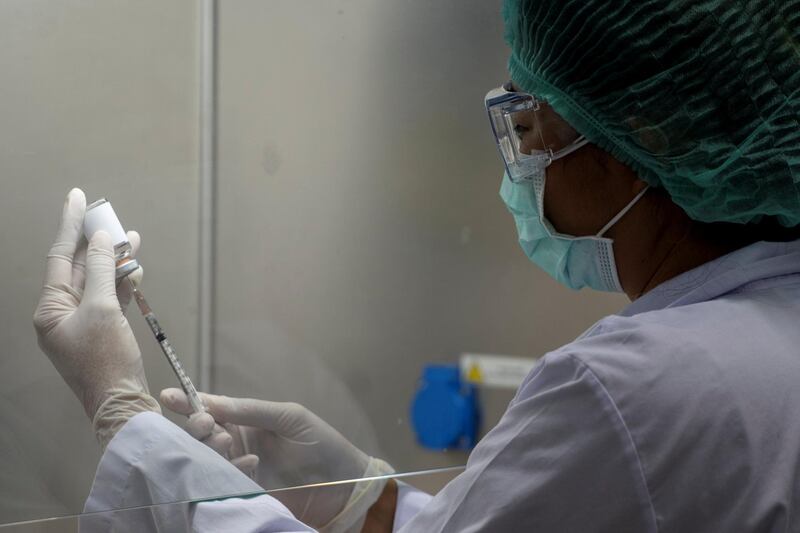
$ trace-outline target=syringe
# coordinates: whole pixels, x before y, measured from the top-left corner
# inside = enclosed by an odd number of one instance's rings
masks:
[[[129,276],[127,279],[140,310],[177,377],[181,386],[187,397],[194,413],[206,412],[205,407],[189,377],[188,377],[179,361],[175,352],[151,309],[147,303],[142,293],[136,287]]]

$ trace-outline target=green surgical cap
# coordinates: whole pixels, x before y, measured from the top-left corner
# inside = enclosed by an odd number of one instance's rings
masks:
[[[642,180],[664,189],[691,218],[705,222],[751,223],[771,216],[787,228],[800,224],[800,0],[506,0],[504,7],[507,40],[512,50],[508,67],[513,81],[525,91],[546,99],[561,116],[588,139],[634,169]]]

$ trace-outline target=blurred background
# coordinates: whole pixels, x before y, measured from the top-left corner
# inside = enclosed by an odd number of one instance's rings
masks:
[[[82,187],[90,201],[108,196],[125,226],[142,234],[143,289],[190,374],[203,389],[222,394],[301,402],[370,454],[386,458],[398,471],[407,472],[464,464],[466,451],[431,451],[417,444],[408,411],[425,364],[455,363],[463,352],[537,357],[577,336],[597,319],[622,307],[622,296],[569,292],[532,266],[517,245],[514,224],[498,196],[502,170],[483,109],[485,91],[507,80],[499,1],[251,0],[0,0],[0,225],[2,304],[0,308],[0,523],[81,512],[101,453],[81,407],[36,344],[32,316],[65,195],[72,186]],[[131,310],[129,317],[140,344],[153,392],[177,383],[142,319]],[[485,430],[498,421],[514,390],[480,390]],[[435,491],[447,476],[425,487]]]

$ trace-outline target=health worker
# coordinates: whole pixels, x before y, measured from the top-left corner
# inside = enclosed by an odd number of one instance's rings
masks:
[[[85,510],[92,511],[236,493],[245,497],[84,517],[84,527],[100,530],[227,531],[579,532],[652,533],[800,531],[800,124],[800,1],[790,0],[507,0],[503,8],[511,80],[488,92],[484,103],[504,167],[499,194],[513,217],[523,251],[532,262],[569,288],[624,292],[633,303],[616,314],[603,318],[573,342],[544,355],[522,384],[501,419],[472,452],[464,471],[433,497],[385,477],[392,467],[361,452],[328,424],[298,404],[204,395],[208,413],[190,417],[185,431],[166,419],[149,393],[137,344],[122,311],[130,295],[116,293],[111,239],[99,231],[85,247],[79,245],[86,198],[78,189],[68,195],[58,236],[47,260],[46,280],[34,318],[40,345],[81,401],[105,450]],[[355,484],[263,495],[262,485],[367,478]],[[178,413],[190,413],[185,396],[175,388],[161,392],[161,404]]]

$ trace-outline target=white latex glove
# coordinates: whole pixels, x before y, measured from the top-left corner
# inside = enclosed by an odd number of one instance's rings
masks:
[[[157,403],[149,394],[138,346],[120,304],[131,300],[128,283],[121,284],[119,299],[115,285],[115,264],[111,239],[106,232],[97,232],[88,244],[83,237],[83,221],[86,205],[85,194],[79,189],[73,189],[66,198],[57,237],[47,257],[45,281],[33,318],[39,345],[81,402],[94,427],[100,441],[104,446],[130,416],[144,410],[160,411]],[[135,252],[140,242],[139,235],[132,231],[128,235]]]
[[[289,487],[386,475],[394,472],[386,462],[370,457],[354,446],[337,431],[301,404],[234,398],[200,393],[208,412],[191,416],[186,429],[192,435],[233,460],[244,459],[255,468],[255,479],[263,488]],[[324,532],[360,531],[367,512],[380,495],[386,482],[384,478],[323,487],[281,491],[271,494],[289,508],[298,519]],[[164,406],[180,414],[190,414],[191,410],[186,395],[179,389],[172,388],[161,391],[160,400]],[[213,431],[214,421],[222,425],[233,439],[223,444]]]

